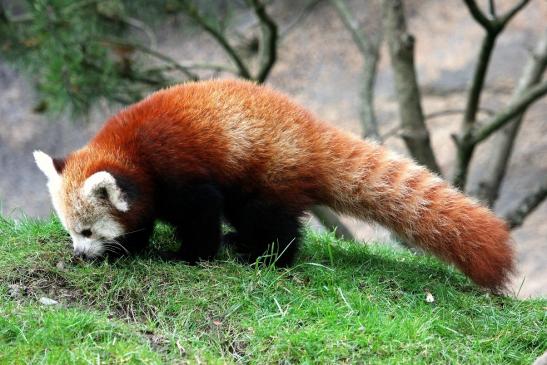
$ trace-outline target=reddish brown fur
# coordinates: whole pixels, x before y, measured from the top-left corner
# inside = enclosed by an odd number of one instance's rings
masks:
[[[273,90],[242,81],[211,81],[180,85],[157,92],[148,98],[122,111],[109,120],[88,146],[69,157],[64,171],[73,185],[78,186],[94,172],[107,168],[118,170],[136,182],[142,192],[151,196],[141,204],[153,204],[154,181],[158,177],[174,179],[181,183],[202,179],[212,180],[222,185],[235,185],[256,192],[264,199],[278,203],[296,212],[319,203],[329,205],[338,211],[352,214],[363,219],[371,219],[389,227],[406,239],[454,264],[480,285],[495,289],[502,288],[513,268],[513,256],[507,226],[487,209],[454,190],[435,176],[408,159],[393,155],[382,147],[345,133],[316,119],[308,112]]]

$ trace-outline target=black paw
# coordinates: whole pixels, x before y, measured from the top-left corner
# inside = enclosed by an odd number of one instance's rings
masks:
[[[236,232],[230,232],[223,235],[222,241],[225,246],[232,247],[237,247],[240,243],[240,235]]]

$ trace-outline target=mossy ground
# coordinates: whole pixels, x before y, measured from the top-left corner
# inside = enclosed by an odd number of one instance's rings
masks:
[[[524,300],[495,296],[482,292],[456,271],[432,258],[418,256],[378,245],[366,246],[334,239],[332,235],[307,232],[302,251],[294,267],[282,270],[238,263],[225,251],[217,261],[194,266],[160,260],[158,247],[173,246],[173,236],[167,227],[159,225],[150,249],[143,255],[111,262],[76,262],[72,260],[69,239],[56,220],[16,222],[0,218],[0,363],[287,363],[410,363],[529,364],[547,348],[547,300]],[[56,300],[60,304],[47,306],[38,301],[43,297]],[[426,302],[426,293],[433,294],[434,302]]]

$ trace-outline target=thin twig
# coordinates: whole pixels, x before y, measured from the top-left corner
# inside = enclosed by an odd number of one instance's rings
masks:
[[[491,28],[491,22],[484,14],[478,6],[474,0],[464,0],[465,4],[467,5],[468,9],[475,20],[487,30]]]
[[[187,64],[183,63],[180,63],[181,66],[187,69],[192,70],[208,70],[218,72],[226,72],[234,74],[238,74],[238,70],[232,67],[226,65],[220,64],[196,63],[191,63]],[[159,67],[155,67],[147,69],[146,72],[160,72],[176,70],[176,67],[169,65]]]
[[[262,37],[261,40],[261,47],[259,67],[258,73],[254,79],[261,84],[265,81],[277,59],[277,51],[278,29],[277,25],[265,10],[265,6],[260,0],[251,0],[250,3],[260,23]]]
[[[145,34],[148,39],[150,49],[153,49],[157,47],[157,39],[154,32],[147,24],[142,21],[138,19],[127,16],[121,18],[121,20],[132,27],[141,31]]]
[[[185,67],[178,62],[172,58],[166,55],[141,44],[120,39],[111,37],[103,38],[100,41],[105,43],[109,43],[113,45],[128,47],[131,47],[161,60],[173,66],[175,69],[180,71],[187,76],[190,80],[199,80],[199,76],[186,67]]]
[[[523,8],[527,5],[530,0],[522,0],[518,3],[505,14],[497,19],[498,26],[502,28],[511,20],[513,16],[514,16]]]
[[[346,2],[342,0],[330,0],[331,3],[335,8],[338,14],[346,27],[350,32],[354,41],[363,55],[368,55],[374,52],[371,40],[367,36],[360,28],[358,23],[351,13],[347,6]]]
[[[432,119],[445,116],[458,114],[462,114],[466,111],[463,109],[445,109],[447,110],[442,110],[430,113],[425,115],[426,120],[427,119]],[[479,108],[478,112],[482,112],[490,116],[495,115],[495,113],[492,109],[484,108]]]
[[[241,77],[248,79],[252,79],[252,76],[247,66],[232,45],[228,41],[224,34],[218,29],[207,21],[200,13],[196,6],[188,1],[185,8],[188,15],[193,19],[207,32],[214,38],[225,51],[235,64]]]
[[[492,19],[496,19],[497,15],[496,16],[496,11],[495,0],[489,0],[489,12]]]
[[[479,7],[474,0],[464,0],[465,3],[474,19],[488,32],[493,32],[500,33],[506,25],[530,0],[522,0],[513,7],[511,9],[501,16],[497,17],[494,15],[491,20],[487,18]],[[490,5],[491,13],[495,10],[492,4]]]
[[[538,186],[519,202],[516,207],[504,214],[504,217],[508,224],[511,229],[519,227],[522,225],[526,217],[534,211],[547,197],[547,176],[545,176],[541,184]]]
[[[386,132],[381,135],[382,140],[387,140],[387,139],[397,135],[401,130],[401,126],[400,125],[396,125]]]
[[[313,11],[317,4],[318,4],[323,0],[310,0],[302,9],[293,19],[289,24],[279,31],[279,35],[280,41],[287,37],[290,32],[296,28],[296,26],[302,24],[303,20]]]
[[[472,132],[472,143],[476,144],[481,142],[487,138],[493,133],[508,123],[516,116],[527,110],[528,106],[543,96],[547,95],[547,81],[543,82],[530,88],[518,98],[512,102],[496,115],[487,121],[484,125]]]
[[[62,10],[65,14],[69,14],[75,11],[90,5],[94,5],[97,3],[101,2],[101,0],[83,0],[81,1],[76,1],[72,2],[65,6]]]

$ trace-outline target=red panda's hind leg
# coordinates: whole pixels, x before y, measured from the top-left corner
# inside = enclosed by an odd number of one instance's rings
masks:
[[[231,201],[228,197],[225,209],[225,216],[229,223],[234,227],[235,231],[224,236],[224,242],[233,248],[242,260],[252,263],[258,261],[265,264],[273,264],[279,267],[289,266],[293,261],[296,254],[301,236],[301,225],[298,214],[292,214],[282,207],[274,204],[257,200],[237,201]]]

